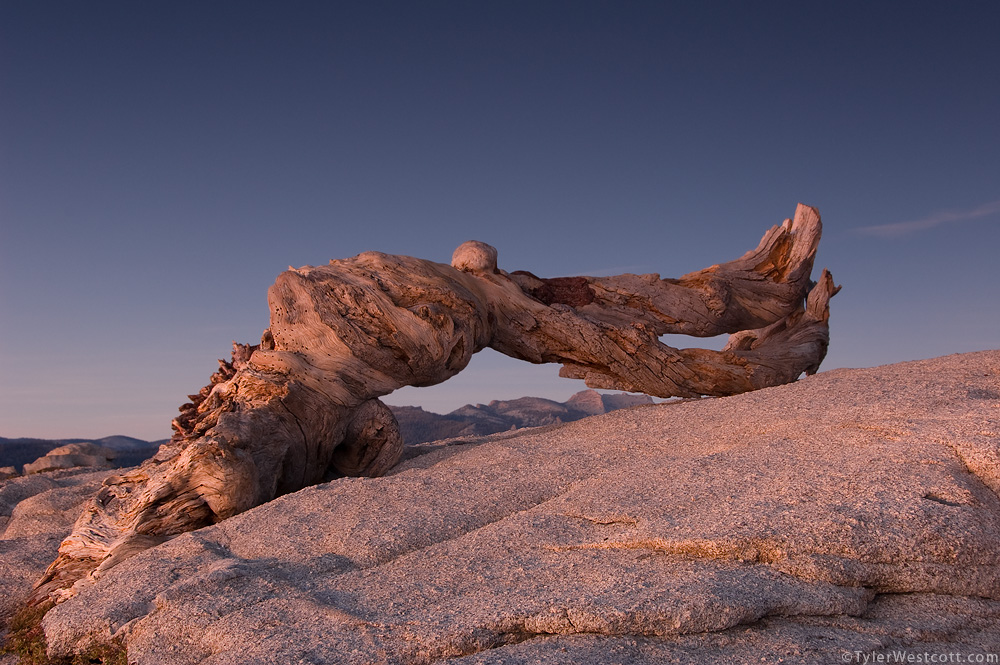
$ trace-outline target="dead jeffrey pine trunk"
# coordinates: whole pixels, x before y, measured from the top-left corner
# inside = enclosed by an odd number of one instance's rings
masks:
[[[282,273],[269,291],[270,325],[258,346],[234,344],[233,356],[181,410],[172,440],[139,468],[109,479],[88,505],[35,590],[33,601],[63,600],[126,557],[176,535],[211,524],[335,474],[379,476],[397,462],[403,445],[392,413],[377,399],[400,387],[439,384],[462,370],[475,352],[487,347],[533,363],[562,363],[561,376],[584,379],[589,387],[641,392],[660,397],[734,394],[789,382],[818,369],[828,346],[829,300],[839,289],[825,270],[816,284],[809,279],[821,231],[819,212],[800,203],[793,218],[767,231],[756,249],[735,260],[674,279],[650,275],[543,279],[526,272],[507,273],[497,268],[497,251],[483,242],[466,242],[456,250],[451,265],[373,252]],[[671,348],[657,339],[668,332],[702,336],[732,334],[724,351]]]

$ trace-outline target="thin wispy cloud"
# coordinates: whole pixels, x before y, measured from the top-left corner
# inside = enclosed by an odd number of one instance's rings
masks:
[[[976,219],[1000,213],[1000,200],[984,204],[972,209],[957,211],[945,211],[936,213],[921,219],[859,228],[857,232],[867,235],[883,237],[897,237],[946,224]]]

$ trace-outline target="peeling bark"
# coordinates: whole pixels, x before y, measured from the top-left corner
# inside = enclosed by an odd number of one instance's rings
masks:
[[[660,397],[734,394],[789,382],[818,369],[828,346],[829,299],[839,290],[826,270],[815,285],[809,278],[821,231],[820,215],[812,208],[800,204],[794,218],[767,231],[757,248],[738,259],[674,279],[650,275],[542,279],[526,272],[507,273],[497,268],[497,251],[474,240],[457,248],[451,266],[408,257],[369,252],[324,266],[293,269],[281,274],[269,291],[270,325],[257,346],[234,344],[233,355],[180,410],[171,441],[139,468],[108,480],[88,505],[35,590],[34,601],[63,600],[126,557],[176,535],[211,524],[287,493],[338,475],[381,475],[398,461],[403,446],[393,416],[378,398],[400,387],[438,384],[463,370],[474,353],[487,347],[533,363],[561,362],[561,376],[584,379],[589,387],[643,392]],[[666,332],[703,336],[732,333],[725,350],[675,349],[658,341]]]

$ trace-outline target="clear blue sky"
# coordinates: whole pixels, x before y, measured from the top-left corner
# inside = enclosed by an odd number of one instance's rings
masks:
[[[732,258],[755,246],[763,230],[791,215],[799,200],[819,207],[826,226],[816,268],[829,267],[844,289],[832,302],[832,344],[824,369],[867,366],[1000,346],[1000,121],[1000,4],[963,2],[698,2],[83,2],[11,1],[0,3],[0,435],[56,437],[126,434],[149,439],[166,437],[177,406],[203,385],[233,340],[255,342],[267,324],[266,288],[287,265],[319,264],[372,249],[447,262],[459,242],[477,238],[498,247],[501,267],[549,276],[649,271],[674,276]],[[565,399],[583,384],[557,378],[557,366],[529,366],[486,351],[460,376],[433,389],[404,389],[387,400],[446,411],[465,403],[532,394]]]

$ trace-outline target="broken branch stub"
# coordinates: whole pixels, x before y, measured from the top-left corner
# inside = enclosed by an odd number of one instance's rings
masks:
[[[180,411],[172,439],[142,466],[108,480],[88,505],[34,592],[34,602],[64,599],[126,557],[173,536],[211,524],[284,494],[338,475],[382,475],[398,461],[403,446],[394,417],[378,398],[400,387],[439,384],[464,369],[475,352],[487,347],[533,363],[561,363],[561,376],[584,379],[590,387],[642,392],[660,397],[734,394],[789,382],[817,370],[828,345],[829,299],[839,290],[825,270],[817,284],[809,279],[822,228],[817,210],[800,204],[793,218],[767,231],[756,249],[735,260],[669,280],[651,274],[543,279],[526,272],[506,273],[498,268],[496,249],[481,242],[466,242],[456,250],[451,265],[374,252],[283,272],[269,290],[270,326],[257,346],[234,344],[233,354]],[[730,343],[721,351],[671,348],[658,340],[666,332],[703,336],[731,333]]]

